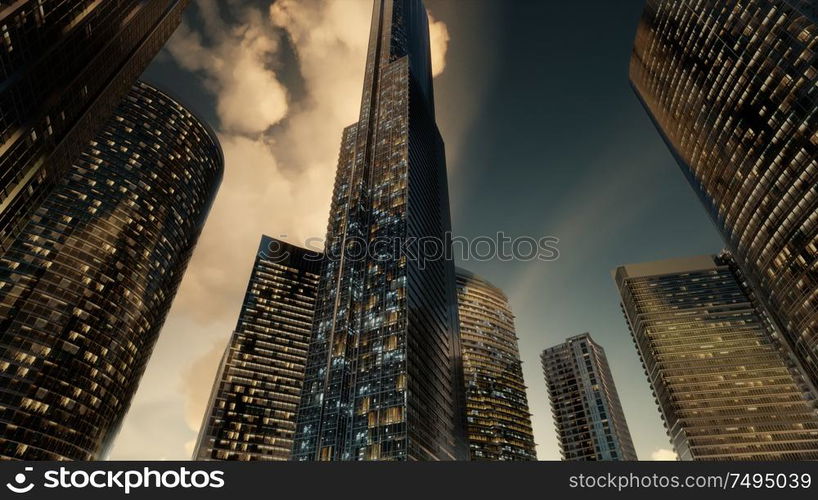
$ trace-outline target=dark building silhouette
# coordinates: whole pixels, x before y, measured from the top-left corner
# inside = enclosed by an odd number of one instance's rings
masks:
[[[739,271],[727,254],[718,257],[703,256],[624,266],[613,273],[621,295],[623,309],[674,449],[681,460],[818,460],[818,416],[813,398],[801,375],[774,337],[769,322],[753,302]]]
[[[588,333],[569,338],[563,343],[545,350],[541,358],[563,461],[630,461],[638,460],[609,365],[603,348],[594,342]]]
[[[213,132],[176,101],[145,83],[136,84],[111,118],[36,211],[0,259],[0,458],[35,460],[93,459],[103,457],[127,410],[164,321],[224,173],[221,149]]]
[[[175,30],[188,0],[22,0],[0,2],[0,250],[5,250],[17,231],[51,188],[61,181],[134,84],[141,73]]]
[[[484,279],[458,267],[457,272],[458,304],[467,404],[467,427],[471,460],[480,461],[519,461],[536,460],[536,452],[513,314],[507,298],[501,290]]]
[[[329,221],[325,263],[321,272],[315,318],[315,329],[309,353],[293,451],[295,460],[464,460],[468,458],[454,265],[449,258],[394,251],[390,242],[435,241],[444,249],[449,245],[450,220],[444,146],[435,121],[428,20],[425,8],[421,0],[375,0],[359,122],[344,131]]]
[[[263,236],[260,244],[236,328],[225,351],[215,382],[193,458],[197,460],[286,460],[290,458],[295,427],[295,418],[302,388],[307,352],[311,336],[316,292],[320,270],[320,255],[269,237]]]
[[[630,67],[631,83],[723,236],[727,246],[760,301],[814,383],[818,385],[818,192],[815,187],[818,182],[818,20],[815,1],[799,0],[667,0],[648,0],[638,31]]]

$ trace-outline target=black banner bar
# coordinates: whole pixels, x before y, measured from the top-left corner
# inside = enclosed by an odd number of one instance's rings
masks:
[[[353,498],[368,499],[415,498],[422,500],[448,498],[455,500],[476,498],[517,499],[610,498],[697,498],[701,496],[723,498],[817,498],[818,465],[807,462],[792,463],[618,462],[597,463],[581,462],[480,463],[413,463],[171,462],[0,462],[0,498],[55,499],[167,498],[182,499],[290,499]]]

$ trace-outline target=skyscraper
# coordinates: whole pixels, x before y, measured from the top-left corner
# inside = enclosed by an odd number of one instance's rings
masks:
[[[800,374],[771,334],[770,325],[755,305],[730,258],[706,256],[619,267],[614,274],[622,299],[623,309],[674,448],[681,460],[793,460],[818,459],[818,414]]]
[[[463,269],[457,268],[458,305],[467,403],[466,409],[470,454],[472,460],[493,461],[536,460],[536,453],[513,315],[507,298],[501,290],[485,280]]]
[[[295,428],[295,418],[303,382],[304,372],[311,332],[321,255],[263,235],[257,254],[236,328],[227,347],[217,375],[193,458],[197,460],[286,460],[290,458]]]
[[[114,0],[98,1],[22,0],[0,3],[0,153],[0,251],[7,249],[9,241],[51,188],[61,180],[114,111],[152,59],[175,30],[188,0]]]
[[[129,406],[211,206],[223,174],[223,157],[214,133],[180,104],[151,86],[140,82],[134,87],[99,134],[88,144],[67,175],[49,194],[0,260],[0,458],[33,460],[94,459],[103,456]]]
[[[563,461],[621,461],[638,460],[604,350],[587,333],[566,339],[563,343],[545,350],[541,358]]]
[[[454,264],[446,256],[418,254],[418,247],[395,250],[394,242],[435,241],[443,251],[449,245],[450,218],[444,146],[435,121],[428,18],[421,0],[375,0],[359,122],[344,130],[329,221],[325,263],[321,270],[315,319],[315,329],[309,353],[293,453],[296,460],[445,460],[468,459]]]
[[[814,383],[818,385],[818,192],[814,188],[818,181],[818,21],[815,2],[803,0],[648,0],[637,34],[629,73],[633,86],[686,175],[704,203],[751,286]]]

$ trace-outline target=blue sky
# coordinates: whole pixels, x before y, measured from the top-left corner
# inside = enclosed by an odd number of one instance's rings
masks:
[[[447,146],[454,233],[462,235],[556,236],[561,256],[556,262],[465,262],[461,264],[507,291],[515,313],[540,460],[560,458],[538,356],[543,349],[586,330],[606,349],[640,459],[670,446],[625,323],[609,272],[618,265],[720,251],[722,241],[629,87],[626,69],[643,0],[536,1],[532,0],[426,0],[434,22],[434,44],[439,76],[435,79],[438,121]],[[173,93],[217,129],[227,154],[226,180],[111,458],[188,458],[219,356],[233,327],[260,233],[301,241],[323,233],[342,127],[356,120],[371,0],[199,0],[187,11],[186,22],[143,77]]]
[[[606,349],[639,456],[647,460],[657,450],[670,447],[622,314],[609,272],[621,264],[716,252],[722,247],[718,234],[628,84],[627,71],[633,37],[643,2],[636,0],[568,2],[509,1],[491,21],[501,26],[491,44],[498,56],[483,70],[492,83],[482,97],[480,115],[472,122],[466,139],[452,166],[451,190],[455,231],[468,237],[501,229],[511,235],[552,235],[560,238],[561,259],[552,263],[464,263],[508,292],[515,312],[540,459],[559,458],[538,357],[542,349],[587,330]],[[438,100],[443,101],[471,78],[481,79],[483,75],[464,76],[458,68],[455,42],[449,50],[447,70],[438,80]],[[458,18],[452,15],[452,40],[458,40]]]

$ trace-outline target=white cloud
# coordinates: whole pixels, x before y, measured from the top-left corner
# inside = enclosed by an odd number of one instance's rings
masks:
[[[430,42],[432,62],[432,72],[435,77],[443,73],[446,66],[446,56],[450,37],[447,26],[442,22],[435,20],[429,12],[429,18]]]
[[[651,455],[651,460],[656,461],[673,461],[677,460],[677,456],[675,452],[671,450],[667,449],[658,449],[653,451]]]
[[[217,109],[221,130],[246,134],[261,133],[279,122],[286,116],[288,108],[286,89],[279,81],[275,73],[269,68],[278,49],[276,34],[267,21],[263,11],[253,8],[238,11],[243,22],[237,26],[226,26],[218,16],[218,11],[211,0],[199,2],[210,43],[205,44],[200,33],[193,31],[186,23],[182,25],[168,43],[167,49],[183,68],[193,71],[199,71],[206,75],[206,85],[217,97]]]
[[[194,440],[187,441],[185,444],[185,451],[186,456],[192,457],[197,443],[197,439],[192,439]]]

